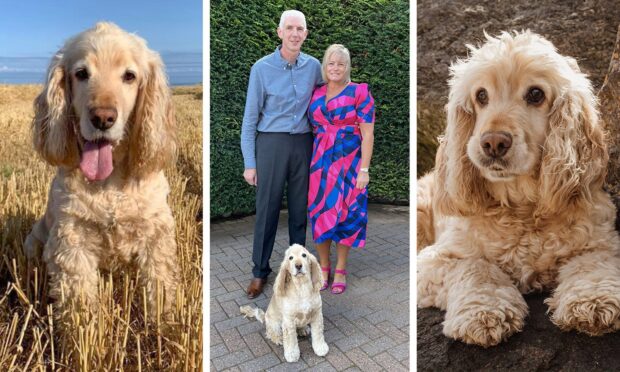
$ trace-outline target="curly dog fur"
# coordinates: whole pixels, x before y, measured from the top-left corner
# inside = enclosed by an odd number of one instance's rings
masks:
[[[590,83],[574,59],[560,55],[549,41],[528,31],[491,37],[480,47],[469,46],[471,56],[452,65],[446,130],[436,157],[436,170],[419,180],[417,201],[418,231],[417,286],[419,307],[433,306],[446,311],[443,331],[446,336],[487,347],[498,343],[523,328],[528,309],[521,294],[539,290],[553,290],[547,301],[552,322],[564,330],[576,330],[594,336],[620,329],[620,277],[619,238],[614,228],[615,208],[603,187],[608,159],[604,132],[598,121],[597,103]]]
[[[255,317],[261,322],[265,322],[267,338],[279,345],[283,343],[285,359],[289,362],[295,362],[299,359],[300,353],[297,340],[298,335],[304,336],[308,334],[306,329],[309,324],[311,328],[313,350],[319,356],[327,355],[329,348],[323,337],[323,327],[322,302],[320,292],[322,284],[322,278],[320,266],[316,258],[301,245],[295,244],[286,250],[277,276],[274,283],[274,292],[266,313],[259,309],[253,309],[248,306],[240,306],[240,312],[246,316]]]
[[[162,169],[175,158],[175,123],[170,92],[160,56],[148,48],[144,40],[109,23],[98,23],[94,28],[87,30],[68,40],[52,59],[44,88],[34,102],[35,116],[32,127],[34,147],[44,160],[58,168],[52,182],[45,214],[34,226],[25,243],[25,253],[31,257],[42,253],[49,275],[50,295],[62,303],[83,293],[88,303],[96,302],[99,268],[111,268],[116,261],[136,262],[144,279],[151,310],[155,311],[158,281],[165,291],[165,309],[169,309],[174,299],[178,273],[174,220],[167,202],[169,186]]]

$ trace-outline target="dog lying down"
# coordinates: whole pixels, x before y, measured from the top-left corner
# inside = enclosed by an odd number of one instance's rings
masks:
[[[254,317],[266,326],[266,334],[269,339],[276,344],[284,346],[284,355],[287,362],[295,362],[299,360],[300,353],[296,336],[307,336],[307,325],[311,326],[312,348],[319,357],[328,354],[329,348],[324,339],[323,330],[322,302],[320,294],[320,288],[322,284],[322,277],[320,267],[316,258],[301,245],[295,244],[286,250],[280,269],[274,283],[274,291],[266,313],[261,309],[248,306],[241,306],[239,311],[247,317]]]

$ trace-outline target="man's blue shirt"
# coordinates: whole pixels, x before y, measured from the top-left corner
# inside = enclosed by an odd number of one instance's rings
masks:
[[[317,59],[304,53],[300,53],[295,64],[291,64],[280,56],[280,45],[274,52],[262,58],[252,66],[249,81],[245,109],[241,131],[241,147],[244,159],[245,168],[256,168],[255,147],[255,140],[257,132],[282,132],[294,134],[298,134],[310,132],[307,116],[307,111],[314,87],[321,82],[321,65]]]

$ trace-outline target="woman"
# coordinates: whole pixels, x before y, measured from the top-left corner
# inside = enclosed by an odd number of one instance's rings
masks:
[[[367,217],[367,186],[369,182],[369,168],[373,148],[374,108],[374,101],[368,90],[367,84],[351,82],[350,76],[351,66],[349,51],[341,44],[333,44],[326,50],[322,65],[322,75],[326,84],[316,88],[311,99],[308,116],[315,135],[310,172],[308,207],[314,239],[322,267],[324,284],[321,290],[327,289],[331,270],[330,253],[331,241],[336,242],[337,252],[337,261],[331,293],[340,294],[346,290],[346,266],[348,254],[351,247],[362,248],[365,244]]]

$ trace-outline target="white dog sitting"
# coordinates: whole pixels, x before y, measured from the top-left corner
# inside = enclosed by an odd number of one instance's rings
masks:
[[[324,339],[323,330],[322,300],[320,294],[320,288],[322,284],[321,270],[316,258],[301,245],[295,244],[286,250],[285,255],[274,283],[274,292],[266,313],[260,309],[247,306],[241,306],[239,311],[247,317],[254,317],[266,326],[266,334],[269,339],[278,345],[283,343],[285,359],[289,362],[295,362],[299,359],[300,353],[297,340],[297,335],[303,336],[307,335],[306,328],[310,324],[312,339],[312,346],[315,353],[319,356],[324,356],[330,350]]]

